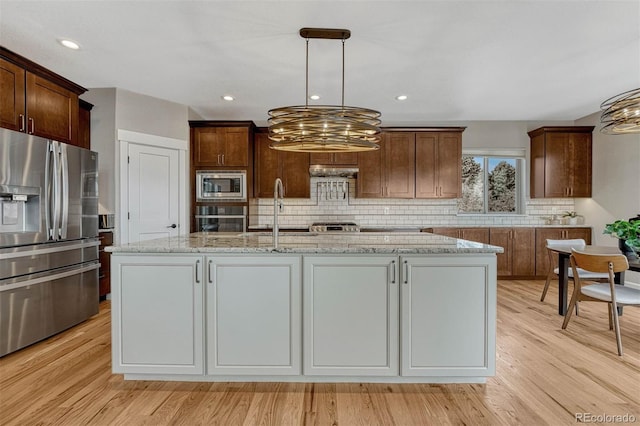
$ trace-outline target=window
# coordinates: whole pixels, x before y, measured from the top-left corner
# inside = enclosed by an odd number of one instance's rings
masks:
[[[520,186],[522,170],[523,157],[491,155],[476,155],[464,154],[462,160],[462,197],[459,202],[459,212],[464,213],[497,214],[520,213],[521,209],[522,191]]]

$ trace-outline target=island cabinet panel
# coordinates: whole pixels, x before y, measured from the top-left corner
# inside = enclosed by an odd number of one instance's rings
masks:
[[[543,127],[529,132],[530,140],[531,163],[530,196],[534,198],[587,197],[591,197],[592,185],[592,136],[593,126],[575,126],[571,127]]]
[[[437,256],[423,257],[401,257],[402,272],[401,297],[401,375],[406,376],[486,376],[495,374],[495,324],[496,302],[496,271],[495,256],[462,256],[456,257]]]
[[[397,256],[305,256],[303,277],[304,287],[304,374],[311,376],[321,375],[338,376],[397,376],[399,371],[398,358],[399,305]]]
[[[525,276],[530,277],[535,275],[535,228],[513,227],[515,228],[490,228],[490,244],[503,247],[504,253],[497,253],[497,273],[499,277]]]
[[[310,198],[309,153],[279,151],[269,148],[270,141],[266,132],[257,131],[254,138],[255,148],[255,197],[260,198],[273,198],[275,178],[282,179],[285,198]]]
[[[112,305],[112,368],[114,373],[204,374],[204,323],[203,308],[204,302],[202,256],[155,255],[151,256],[112,256],[112,297],[117,302]]]
[[[591,244],[591,228],[540,228],[535,228],[535,274],[539,279],[547,276],[549,268],[548,250],[546,248],[546,239],[552,239],[560,240],[565,239],[581,239],[585,240],[586,244]],[[556,258],[553,267],[557,266],[557,256]]]
[[[301,258],[297,256],[216,256],[207,258],[206,322],[207,332],[207,375],[301,375],[301,296]]]

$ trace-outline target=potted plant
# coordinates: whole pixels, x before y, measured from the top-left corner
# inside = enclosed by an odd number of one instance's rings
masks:
[[[563,218],[566,218],[569,225],[576,225],[578,222],[578,218],[579,216],[576,211],[565,211],[563,215],[562,214]]]
[[[630,221],[621,220],[617,220],[612,223],[605,225],[604,234],[608,234],[619,239],[619,247],[622,252],[626,254],[630,254],[634,256],[638,246],[638,241],[640,234],[640,220],[631,219]]]

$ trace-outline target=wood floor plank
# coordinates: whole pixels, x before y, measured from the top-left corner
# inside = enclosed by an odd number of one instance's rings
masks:
[[[605,304],[581,302],[579,316],[574,316],[565,331],[561,329],[562,317],[557,314],[557,287],[552,286],[545,302],[539,302],[543,281],[501,280],[498,285],[497,340],[497,375],[483,384],[259,383],[223,383],[129,381],[111,373],[110,304],[106,301],[100,304],[100,313],[86,322],[46,340],[0,359],[0,426],[43,425],[69,426],[212,425],[320,425],[350,426],[355,425],[574,425],[578,413],[636,416],[636,423],[640,421],[640,309],[626,307],[620,323],[625,355],[617,357],[614,333],[609,328]]]

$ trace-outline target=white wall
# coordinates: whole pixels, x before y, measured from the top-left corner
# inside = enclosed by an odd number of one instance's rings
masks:
[[[116,88],[89,89],[81,98],[94,105],[91,114],[91,145],[93,150],[99,153],[99,213],[116,213],[116,178],[117,130],[127,130],[147,134],[188,141],[189,137],[188,115],[189,108],[184,105]]]
[[[596,113],[576,121],[576,125],[596,125],[593,135],[593,161],[592,165],[593,173],[593,187],[591,199],[576,199],[576,211],[587,213],[594,230],[594,244],[614,246],[618,243],[609,236],[602,233],[605,225],[619,219],[628,219],[640,214],[640,134],[618,135],[605,135],[600,132],[600,114]],[[630,272],[626,278],[630,281],[640,284],[640,273]]]
[[[99,153],[99,214],[115,213],[115,169],[114,165],[115,157],[116,123],[116,88],[96,88],[84,93],[81,98],[94,105],[91,111],[91,149]]]
[[[117,89],[116,108],[116,123],[117,129],[166,137],[181,140],[189,140],[188,113],[188,106],[136,93],[121,89]]]

